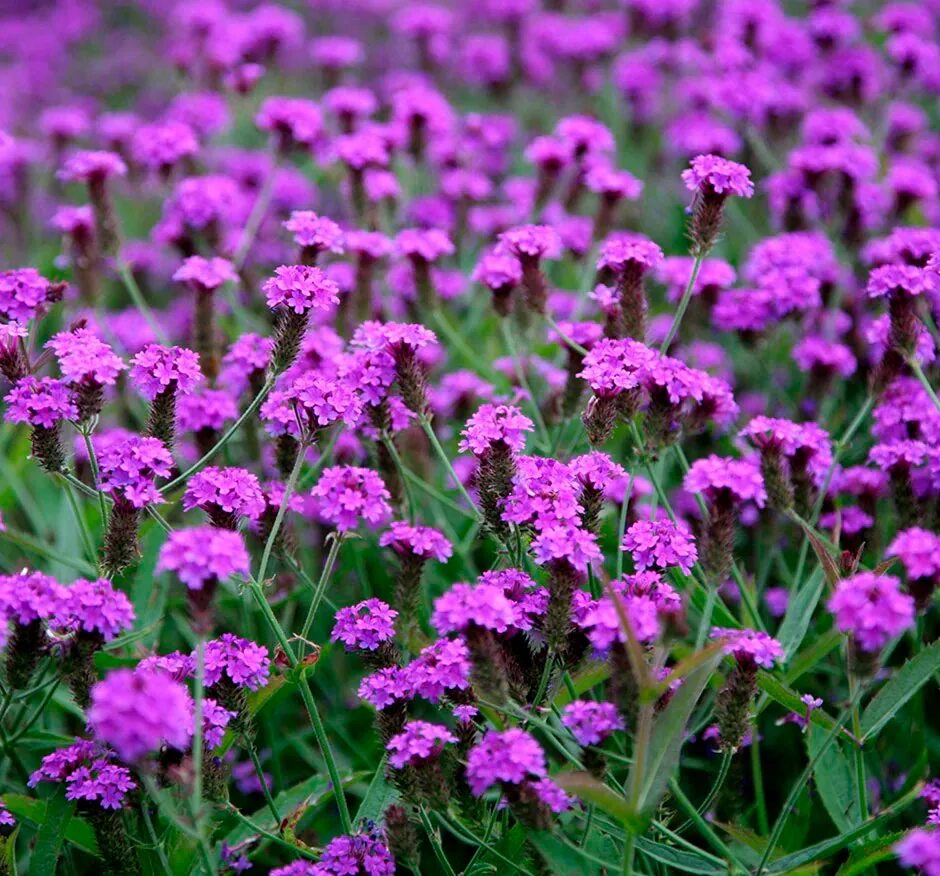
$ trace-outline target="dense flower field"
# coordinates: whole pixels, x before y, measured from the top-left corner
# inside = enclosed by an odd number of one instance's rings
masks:
[[[835,0],[309,0],[40,1],[6,6],[0,25],[0,753],[0,874],[258,875],[837,874],[940,873],[940,644],[935,592],[940,573],[940,128],[940,3]]]

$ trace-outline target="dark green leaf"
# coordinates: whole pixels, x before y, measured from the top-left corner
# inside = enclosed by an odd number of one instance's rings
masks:
[[[74,803],[66,799],[64,786],[60,786],[54,796],[47,800],[30,861],[30,870],[38,874],[55,875],[58,860],[66,837],[66,831],[74,811]]]
[[[367,821],[379,821],[388,806],[397,800],[399,796],[398,791],[386,781],[385,775],[386,763],[386,757],[382,757],[354,819],[357,824]]]
[[[793,657],[804,638],[824,588],[824,578],[820,571],[816,570],[791,598],[785,615],[776,636],[782,647],[788,661]]]
[[[861,720],[863,740],[873,738],[917,692],[922,687],[930,681],[935,680],[940,669],[940,641],[939,639],[903,665],[884,686],[872,700],[864,711]]]
[[[649,840],[639,836],[636,840],[636,846],[639,851],[657,861],[664,864],[669,868],[669,872],[681,872],[709,876],[728,873],[728,866],[704,854],[698,854],[688,850],[677,848]]]
[[[836,741],[827,748],[815,763],[814,774],[816,788],[828,813],[837,829],[841,832],[847,831],[858,825],[860,818],[854,786],[853,771],[840,742]],[[818,754],[827,733],[811,723],[805,736],[808,753],[811,760]]]
[[[554,876],[590,876],[602,873],[604,862],[595,859],[579,848],[565,843],[557,837],[544,831],[530,833],[529,839],[545,860]]]

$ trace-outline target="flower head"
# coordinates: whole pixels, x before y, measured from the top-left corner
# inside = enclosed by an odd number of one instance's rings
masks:
[[[125,363],[114,353],[109,345],[100,340],[94,332],[87,328],[80,328],[70,332],[61,332],[53,336],[47,345],[55,354],[64,378],[74,384],[89,380],[101,386],[109,386],[115,383],[120,372],[126,368]]]
[[[166,347],[156,344],[150,344],[142,349],[132,360],[130,372],[130,380],[145,399],[152,401],[158,395],[172,387],[182,394],[188,394],[203,380],[198,354],[191,350],[179,347]]]
[[[667,519],[639,520],[630,526],[625,535],[622,545],[623,549],[632,554],[636,568],[641,570],[651,568],[666,569],[673,566],[679,567],[684,574],[689,575],[698,555],[694,539],[686,528]]]
[[[63,420],[76,420],[79,415],[78,409],[66,384],[54,378],[47,377],[39,378],[28,376],[18,380],[3,400],[7,403],[6,419],[11,422],[22,422],[45,428],[51,428]]]
[[[26,625],[33,622],[50,618],[60,610],[65,590],[55,579],[40,572],[30,572],[25,570],[17,574],[0,576],[0,616],[15,623]]]
[[[205,643],[205,685],[210,688],[225,679],[238,686],[242,686],[255,691],[267,682],[270,669],[270,659],[266,648],[246,639],[227,633],[218,638]]]
[[[135,507],[141,508],[150,503],[159,503],[162,499],[155,483],[156,477],[168,477],[173,463],[172,457],[159,439],[132,435],[100,449],[99,457],[100,477],[99,486],[102,491],[126,500]]]
[[[739,663],[750,662],[767,669],[772,668],[773,664],[783,659],[784,653],[781,644],[765,633],[748,629],[731,629],[715,627],[711,629],[711,637],[721,642],[725,653],[733,656]]]
[[[165,744],[180,750],[187,749],[193,732],[193,718],[192,701],[185,687],[162,672],[117,669],[110,672],[106,678],[92,687],[88,721],[97,738],[113,748],[120,758],[129,763],[134,763]]]
[[[718,456],[713,454],[692,464],[684,479],[684,487],[691,492],[696,492],[711,495],[726,492],[738,501],[752,501],[759,507],[763,507],[766,500],[766,493],[759,467],[751,458],[742,460]]]
[[[583,746],[598,745],[614,732],[625,728],[624,722],[613,703],[587,700],[576,700],[566,705],[562,713],[562,724],[569,729],[579,744]]]
[[[537,741],[525,731],[518,728],[503,731],[489,730],[469,752],[467,762],[467,780],[474,795],[481,796],[492,786],[499,783],[518,785],[529,779],[545,778],[546,772],[545,755]]]
[[[372,470],[353,466],[333,466],[323,471],[317,484],[311,492],[318,516],[325,522],[333,524],[342,532],[356,528],[362,519],[373,526],[382,523],[391,515],[390,494],[380,476]]]
[[[183,498],[183,506],[186,511],[197,507],[206,510],[216,510],[253,520],[258,518],[265,510],[265,501],[258,478],[252,473],[243,468],[233,467],[222,468],[208,465],[189,480]]]
[[[417,720],[406,723],[403,731],[390,739],[386,747],[390,753],[389,764],[398,769],[438,756],[446,744],[457,742],[457,737],[445,726]]]
[[[860,649],[867,652],[877,652],[893,637],[912,626],[914,617],[914,601],[910,596],[902,592],[899,579],[890,575],[881,575],[871,572],[861,572],[841,581],[828,603],[828,608],[834,614],[839,630],[852,634]]]
[[[121,809],[128,792],[137,788],[128,769],[112,762],[112,753],[102,746],[89,740],[78,740],[73,744],[44,756],[40,766],[29,778],[29,787],[34,787],[41,782],[66,782],[66,799],[95,802],[105,809]]]
[[[342,641],[348,650],[361,650],[374,651],[383,643],[391,640],[395,633],[395,623],[398,613],[386,603],[376,598],[370,598],[355,605],[339,609],[336,613],[334,626],[331,635],[331,641]]]
[[[269,308],[285,307],[299,314],[304,314],[311,310],[328,310],[339,302],[339,287],[320,268],[301,265],[276,267],[275,276],[265,281],[262,287]]]
[[[431,527],[413,525],[403,521],[394,521],[387,532],[383,533],[379,540],[380,546],[391,546],[396,553],[426,559],[435,558],[439,562],[446,562],[452,554],[452,545],[440,531]]]
[[[296,210],[291,213],[290,218],[283,223],[284,228],[291,233],[296,244],[301,247],[312,249],[318,252],[325,252],[342,253],[344,249],[344,235],[339,225],[328,217],[320,216],[311,210]]]
[[[0,315],[13,322],[26,323],[42,315],[48,304],[59,299],[63,288],[61,284],[53,284],[39,273],[35,268],[29,267],[0,272]]]
[[[126,175],[127,171],[126,165],[121,157],[114,153],[106,151],[79,151],[68,157],[58,175],[61,180],[68,182],[74,181],[85,182],[101,181],[111,177],[120,177]]]
[[[887,548],[886,555],[899,557],[910,579],[934,579],[940,577],[940,537],[935,533],[919,527],[912,527],[899,533]]]
[[[250,560],[242,535],[237,532],[206,525],[172,531],[161,547],[155,571],[173,571],[190,590],[201,590],[207,583],[226,580],[234,575],[248,575],[250,571]]]
[[[78,579],[61,590],[61,601],[56,610],[56,625],[66,629],[87,634],[97,634],[106,641],[110,641],[119,635],[132,629],[135,618],[135,611],[127,595],[113,586],[108,579]]]
[[[173,279],[178,282],[185,283],[196,290],[213,291],[226,283],[238,279],[231,262],[223,258],[218,257],[206,258],[199,256],[189,256],[173,275]]]
[[[463,431],[459,449],[463,452],[469,451],[478,456],[484,455],[497,441],[504,444],[513,452],[520,452],[525,444],[525,434],[534,428],[533,422],[516,407],[511,405],[487,403],[481,406],[468,421]]]
[[[699,155],[692,159],[691,166],[682,173],[682,179],[687,189],[694,192],[703,191],[749,198],[754,194],[754,187],[750,177],[750,170],[742,164],[714,155]]]

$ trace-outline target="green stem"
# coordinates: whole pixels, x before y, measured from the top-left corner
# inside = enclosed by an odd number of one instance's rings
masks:
[[[441,844],[439,835],[431,823],[425,808],[421,807],[418,811],[421,822],[425,829],[429,842],[436,857],[442,868],[442,872],[450,876],[456,876],[456,875],[445,854]]]
[[[320,603],[339,554],[343,539],[342,534],[338,533],[331,534],[332,542],[318,582],[300,634],[302,639],[306,639],[312,626]]]
[[[919,381],[930,398],[936,409],[940,412],[940,399],[930,383],[919,362],[915,356],[910,356],[907,360],[909,366]]]
[[[480,515],[478,509],[456,473],[451,462],[436,436],[429,418],[424,414],[420,419],[420,423],[423,430],[436,454],[442,462],[461,495],[473,511],[475,519],[480,520]]]
[[[723,753],[719,771],[715,781],[702,803],[696,808],[699,815],[703,816],[707,814],[709,808],[720,792],[727,778],[734,755],[734,751],[730,749],[726,749]],[[683,825],[676,829],[676,833],[681,834],[692,824],[692,820],[688,819]]]
[[[793,786],[785,801],[781,811],[774,825],[763,854],[754,875],[761,876],[765,869],[800,794],[809,780],[816,765],[831,745],[835,741],[861,697],[862,689],[856,691],[848,708],[845,709],[825,738],[817,752],[811,759]]]
[[[182,473],[162,487],[163,493],[168,493],[178,486],[182,484],[193,474],[197,472],[204,466],[223,448],[242,425],[260,406],[274,385],[275,379],[272,375],[267,380],[253,400],[242,414],[222,436],[216,444],[211,448],[198,460]]]
[[[92,473],[93,485],[97,494],[102,523],[103,528],[107,523],[107,510],[104,496],[99,487],[99,469],[96,454],[91,437],[90,432],[86,429],[81,430],[89,462]]]
[[[697,810],[694,805],[683,792],[676,779],[672,777],[669,781],[670,793],[678,806],[689,819],[694,823],[700,834],[718,853],[734,864],[737,870],[744,871],[742,865],[738,862],[730,848],[720,839],[713,829]]]
[[[770,830],[766,801],[760,752],[759,734],[758,734],[756,724],[752,729],[751,757],[752,775],[755,793],[757,809],[758,828],[761,835],[767,835]]]
[[[511,355],[519,384],[528,397],[531,404],[534,420],[544,447],[550,447],[551,443],[547,428],[536,398],[528,382],[525,371],[525,364],[522,360],[511,327],[506,319],[501,319],[500,324],[504,339]]]
[[[305,456],[306,446],[302,441],[298,448],[295,460],[284,489],[283,497],[264,548],[258,573],[257,580],[263,584],[265,580],[265,575],[276,538],[285,517],[291,495],[294,491]]]
[[[253,740],[246,740],[246,746],[260,784],[267,805],[273,817],[276,828],[280,829],[281,819],[264,774],[257,750]]]
[[[165,332],[146,301],[134,277],[133,272],[129,264],[122,261],[118,269],[119,275],[133,303],[153,332],[158,341],[162,344],[166,344],[168,340]]]
[[[678,331],[693,294],[695,283],[705,258],[703,254],[695,256],[689,280],[681,298],[669,330],[660,347],[660,352],[665,354],[674,339]]]
[[[203,831],[201,814],[202,806],[202,793],[203,777],[202,773],[203,755],[203,714],[205,670],[205,635],[201,632],[197,640],[195,652],[196,658],[194,685],[194,716],[192,752],[193,776],[191,805],[193,819],[201,836]]]
[[[75,492],[70,485],[66,485],[65,493],[73,515],[76,521],[85,553],[91,563],[96,563],[96,552],[92,538],[75,496]]]

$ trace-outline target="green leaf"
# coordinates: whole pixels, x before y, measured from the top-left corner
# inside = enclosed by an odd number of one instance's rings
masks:
[[[838,565],[818,536],[802,520],[798,521],[818,560],[828,583],[834,590],[838,585],[841,579],[841,574]]]
[[[641,837],[636,837],[636,847],[640,852],[668,867],[668,872],[682,872],[707,876],[717,876],[728,873],[728,866],[719,860],[704,854],[698,854],[688,850],[680,849],[660,843]]]
[[[54,795],[46,801],[43,819],[40,824],[30,862],[30,870],[38,874],[47,874],[51,876],[56,872],[57,861],[66,837],[66,830],[74,812],[74,803],[67,800],[64,786],[60,786]]]
[[[859,824],[860,817],[854,785],[852,768],[840,743],[837,739],[827,748],[816,762],[814,773],[816,788],[829,815],[837,829],[842,832],[852,829]],[[806,745],[810,759],[816,757],[827,734],[823,729],[811,724],[805,735]]]
[[[610,677],[610,666],[608,662],[591,664],[584,670],[574,675],[572,679],[574,691],[579,696]],[[566,685],[562,685],[553,700],[553,704],[560,709],[569,704],[573,698]]]
[[[399,798],[399,792],[386,781],[385,770],[387,756],[383,756],[379,764],[356,814],[354,822],[359,823],[367,821],[379,821],[387,808]]]
[[[686,728],[691,715],[714,670],[724,656],[719,652],[711,655],[709,659],[690,672],[660,715],[654,719],[648,754],[643,760],[644,770],[637,807],[642,814],[649,815],[658,805],[677,766],[681,749],[686,737]],[[628,784],[633,785],[633,767]]]
[[[596,806],[611,815],[624,825],[629,825],[635,823],[635,815],[629,807],[623,797],[587,772],[563,772],[553,777],[554,781],[567,792],[583,800]]]
[[[794,595],[789,602],[785,616],[778,630],[776,637],[783,648],[787,662],[795,654],[804,638],[824,588],[824,579],[821,572],[817,569],[806,583]]]
[[[557,876],[592,876],[603,872],[604,863],[595,859],[587,853],[575,846],[565,843],[557,837],[550,833],[542,831],[532,831],[529,836],[529,840],[542,856],[553,874]]]
[[[842,866],[835,876],[861,876],[866,873],[873,872],[874,865],[895,857],[894,845],[905,835],[903,831],[898,831],[885,836],[879,837],[875,840],[852,850],[848,860]]]
[[[803,849],[798,852],[778,858],[770,863],[764,872],[768,874],[791,874],[795,869],[817,861],[825,860],[843,849],[856,840],[875,830],[878,826],[894,817],[918,798],[924,783],[918,783],[915,787],[881,812],[876,816],[865,821],[851,830]]]
[[[761,670],[758,674],[758,687],[772,699],[790,711],[804,714],[807,707],[801,702],[799,694],[794,691],[773,675]],[[810,715],[810,723],[825,730],[831,731],[836,726],[836,721],[822,709],[814,709]],[[852,741],[851,735],[844,727],[841,732],[848,741]]]
[[[10,793],[3,796],[3,800],[10,812],[14,814],[19,821],[24,821],[38,827],[45,822],[47,802],[23,795]],[[72,817],[65,828],[65,838],[72,845],[93,856],[98,857],[97,844],[91,826],[81,818]]]
[[[881,689],[865,709],[861,719],[863,741],[874,737],[909,700],[929,681],[935,678],[940,668],[940,639],[905,663]]]

